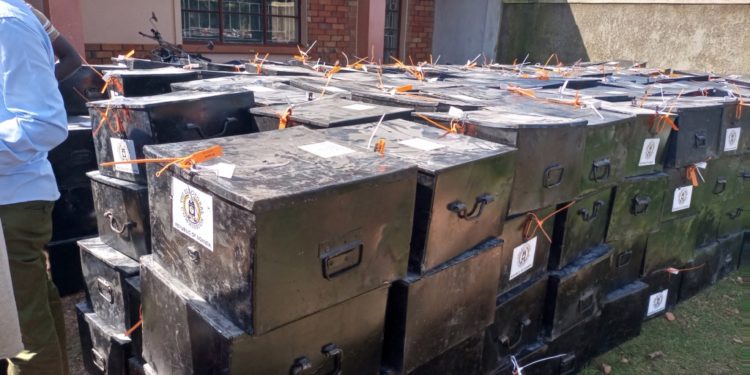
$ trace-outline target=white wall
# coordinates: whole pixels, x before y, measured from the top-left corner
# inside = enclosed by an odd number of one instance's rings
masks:
[[[435,21],[433,37],[433,56],[441,56],[440,63],[464,64],[468,59],[472,59],[479,54],[484,53],[488,60],[493,59],[496,54],[496,48],[499,34],[502,9],[501,0],[435,0]]]

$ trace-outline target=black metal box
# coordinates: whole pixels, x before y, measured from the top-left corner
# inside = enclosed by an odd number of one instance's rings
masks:
[[[81,354],[84,366],[88,373],[94,375],[128,375],[128,359],[130,355],[130,348],[131,340],[121,332],[112,329],[94,313],[89,311],[85,303],[76,305],[79,332],[81,344]]]
[[[173,67],[165,67],[167,68],[124,70],[114,70],[105,72],[104,79],[107,84],[106,89],[110,92],[110,96],[140,97],[145,96],[157,95],[171,92],[171,84],[177,82],[182,82],[200,79],[200,75],[198,71],[194,71]]]
[[[140,256],[149,254],[151,250],[150,239],[151,241],[148,200],[148,186],[101,175],[98,171],[87,173],[91,181],[94,203],[96,211],[99,236],[102,242],[133,259],[137,260]]]
[[[206,301],[175,279],[150,256],[142,257],[142,274],[144,326],[144,355],[149,367],[157,373],[184,374],[241,374],[300,374],[313,372],[323,374],[377,374],[379,369],[388,286],[383,286],[276,329],[261,336],[250,336],[229,321]]]
[[[635,281],[607,294],[602,301],[602,313],[599,327],[594,335],[592,347],[596,354],[601,354],[614,348],[639,335],[641,331],[646,300],[645,298],[648,285],[640,281]]]
[[[97,225],[92,192],[90,183],[83,182],[79,185],[60,187],[60,198],[55,202],[52,214],[53,230],[52,241],[57,242],[95,235],[97,232]]]
[[[577,258],[586,251],[604,242],[611,211],[613,189],[609,187],[576,199],[569,208],[560,212],[556,218],[552,244],[549,259],[549,268],[555,270],[563,268]],[[570,205],[563,204],[560,208]]]
[[[743,245],[743,239],[744,233],[737,233],[718,239],[718,247],[721,254],[719,275],[720,279],[725,277],[738,269],[741,261],[741,256]]]
[[[59,188],[64,189],[86,184],[86,172],[97,169],[96,156],[92,137],[91,118],[87,116],[76,116],[74,117],[68,117],[68,136],[64,142],[53,149],[48,154],[48,159],[51,165]]]
[[[608,241],[618,240],[655,232],[659,230],[659,224],[661,220],[663,205],[668,185],[668,176],[662,172],[627,178],[616,187],[610,220],[606,237]]]
[[[472,336],[481,334],[494,320],[495,299],[500,268],[502,241],[493,239],[428,272],[423,276],[411,274],[393,284],[389,293],[383,356],[383,366],[397,373],[408,373],[428,362],[449,349]]]
[[[501,237],[504,241],[504,247],[500,278],[498,285],[498,294],[501,294],[540,276],[545,273],[547,269],[555,219],[555,207],[549,207],[524,214],[506,218]],[[541,227],[537,220],[542,222]]]
[[[699,211],[698,207],[706,205],[701,201],[705,196],[704,191],[710,188],[700,181],[701,176],[706,170],[694,165],[689,167],[671,168],[666,168],[665,171],[669,177],[669,181],[663,205],[662,221],[667,221],[681,217],[694,215]],[[690,176],[691,173],[695,173],[696,182],[699,184],[695,185]],[[699,165],[704,166],[707,164],[700,164]]]
[[[572,329],[581,322],[600,313],[602,298],[606,292],[606,280],[611,268],[613,249],[610,245],[603,244],[592,249],[561,270],[550,272],[548,296],[545,306],[545,315],[546,337],[553,340]]]
[[[676,306],[678,299],[683,273],[673,274],[664,270],[658,270],[644,277],[640,280],[649,286],[646,293],[645,300],[645,307],[643,313],[644,320],[648,320],[655,317],[662,315]]]
[[[138,321],[136,313],[135,319],[129,314],[131,302],[125,292],[125,280],[139,273],[139,263],[120,253],[105,244],[98,238],[78,241],[81,253],[81,266],[86,284],[87,295],[99,319],[109,326],[121,332],[125,332]]]
[[[384,153],[409,163],[416,163],[419,169],[410,256],[410,272],[422,273],[443,263],[480,243],[490,237],[496,237],[501,234],[513,179],[516,153],[513,148],[457,134],[447,134],[440,130],[404,120],[394,120],[385,122],[324,130],[323,134],[368,151],[381,139],[385,142]]]
[[[638,280],[641,275],[641,270],[646,252],[649,235],[640,235],[606,242],[614,248],[614,252],[612,262],[612,268],[608,277],[607,283],[609,290],[621,288]]]
[[[699,233],[702,229],[697,225],[701,222],[693,215],[675,219],[661,223],[659,232],[649,234],[646,252],[643,263],[642,275],[647,275],[655,271],[662,270],[670,267],[679,268],[685,265],[692,259],[693,251],[697,244],[697,238]]]
[[[214,145],[222,146],[225,154],[218,161],[236,166],[232,178],[218,177],[211,169],[192,172],[170,168],[160,178],[149,178],[149,193],[153,251],[173,274],[249,333],[258,335],[402,277],[406,274],[412,222],[417,171],[416,166],[393,158],[346,147],[319,133],[302,127],[280,131],[203,141],[145,147],[147,158],[187,155]],[[148,170],[151,177],[163,166],[150,163]]]
[[[110,100],[88,103],[94,127],[94,141],[98,163],[126,161],[143,157],[143,145],[206,139],[254,132],[248,110],[253,104],[252,92],[225,93],[191,92],[183,91],[150,97],[130,98],[118,97]],[[107,176],[146,184],[146,168],[141,164],[123,164],[108,168],[100,167],[100,171]]]
[[[485,332],[483,363],[483,368],[490,370],[501,367],[506,362],[509,355],[519,355],[528,346],[538,341],[541,336],[545,301],[547,293],[548,276],[544,275],[538,279],[532,280],[516,288],[497,297],[494,323]]]
[[[679,291],[679,296],[678,300],[681,302],[694,296],[704,289],[714,284],[718,280],[722,261],[723,261],[722,253],[719,248],[719,243],[716,241],[695,249],[693,258],[686,266],[685,271],[681,271],[682,278]]]
[[[479,375],[481,370],[483,340],[482,335],[476,335],[466,340],[426,363],[409,373],[409,375],[433,375],[437,374],[446,375]],[[380,375],[391,375],[387,370]]]
[[[140,275],[125,279],[124,292],[124,296],[127,301],[127,311],[126,313],[129,318],[130,329],[134,329],[131,334],[130,337],[132,341],[131,350],[131,354],[136,358],[142,360],[142,353],[143,349],[142,338],[142,328],[134,328],[137,323],[140,319],[142,315],[141,296]]]
[[[514,215],[572,200],[578,193],[585,140],[585,127],[588,121],[581,119],[568,119],[531,113],[515,107],[512,112],[500,107],[487,110],[465,112],[463,119],[459,119],[462,133],[495,142],[518,148],[517,164],[508,215]],[[451,115],[446,113],[422,113],[421,115],[447,126],[453,120]]]
[[[291,111],[285,126],[290,127],[303,125],[313,129],[322,129],[376,122],[382,117],[385,121],[400,118],[410,118],[412,109],[406,108],[390,107],[374,104],[367,104],[339,98],[332,97],[294,105],[282,105],[252,108],[250,111],[260,131],[267,131],[280,129],[280,119],[287,111]]]
[[[101,74],[103,67],[111,71],[119,68],[116,66],[107,66],[83,65],[70,75],[58,83],[58,88],[62,96],[66,112],[69,116],[84,115],[89,114],[85,104],[89,101],[103,100],[109,98],[109,92],[102,93],[102,89],[105,84]]]

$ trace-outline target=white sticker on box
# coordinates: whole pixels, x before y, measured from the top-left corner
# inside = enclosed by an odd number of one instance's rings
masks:
[[[443,145],[423,139],[419,138],[412,139],[405,140],[398,142],[398,143],[406,146],[424,151],[431,151],[439,149],[445,147],[445,145]]]
[[[358,104],[347,105],[349,106],[344,106],[343,108],[356,111],[362,111],[371,109],[376,108],[373,106],[364,104],[356,103]]]
[[[200,171],[204,170],[214,172],[218,177],[222,178],[231,179],[236,168],[236,165],[227,163],[220,162],[212,165],[204,165],[206,166],[197,165],[193,167],[195,170]]]
[[[738,149],[739,141],[741,133],[741,128],[737,127],[738,128],[731,128],[727,129],[725,139],[724,151],[734,151]]]
[[[647,138],[644,142],[639,162],[639,166],[648,166],[656,164],[656,158],[659,146],[660,140],[659,138]]]
[[[647,316],[651,316],[662,311],[666,309],[668,294],[669,290],[667,289],[662,291],[654,294],[650,296],[648,305]]]
[[[303,150],[311,153],[323,158],[328,158],[345,155],[350,153],[354,153],[355,151],[346,147],[334,143],[332,142],[326,141],[321,143],[311,144],[298,147]]]
[[[192,187],[178,179],[173,177],[172,180],[172,221],[173,227],[187,236],[199,243],[210,251],[214,250],[213,232],[213,198],[212,196]]]
[[[451,106],[449,109],[448,114],[453,118],[455,118],[460,119],[464,117],[464,111],[458,108]]]
[[[136,153],[134,144],[132,140],[115,138],[110,138],[110,142],[114,160],[116,162],[128,161],[133,160]],[[127,164],[114,164],[114,170],[120,172],[132,174],[139,174],[139,170],[137,164]]]
[[[693,185],[688,186],[676,188],[674,193],[673,200],[672,212],[676,212],[690,208],[693,190]]]
[[[509,280],[511,280],[533,267],[537,242],[537,237],[535,237],[516,247],[513,252],[513,256]]]

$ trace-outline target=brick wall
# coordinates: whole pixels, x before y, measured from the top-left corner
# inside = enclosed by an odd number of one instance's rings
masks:
[[[435,7],[434,0],[411,0],[408,2],[407,17],[405,55],[412,58],[415,62],[422,61],[428,61],[432,50],[432,42],[434,19],[434,11]]]
[[[139,44],[85,44],[85,55],[86,61],[90,64],[112,64],[111,58],[120,55],[124,55],[133,50],[137,51],[133,57],[149,59],[149,52],[157,47],[157,45]]]
[[[332,64],[339,59],[343,65],[346,61],[340,52],[345,52],[353,63],[352,55],[355,54],[357,15],[358,9],[356,0],[316,0],[307,2],[308,6],[307,12],[308,18],[307,24],[308,34],[307,40],[310,44],[317,40],[317,44],[310,54],[314,58],[319,58],[326,62]]]

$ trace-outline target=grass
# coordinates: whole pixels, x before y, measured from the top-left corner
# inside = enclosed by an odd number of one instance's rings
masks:
[[[750,303],[743,296],[743,287],[738,273],[734,273],[691,299],[678,305],[673,312],[677,320],[669,321],[663,316],[645,322],[640,336],[592,360],[588,368],[584,369],[580,374],[587,375],[602,375],[600,368],[602,363],[612,366],[612,375],[679,374],[736,374],[743,373],[743,352],[748,353],[743,342],[747,340],[742,331],[743,321],[741,312]],[[662,352],[663,356],[653,359],[649,359],[649,353]]]

